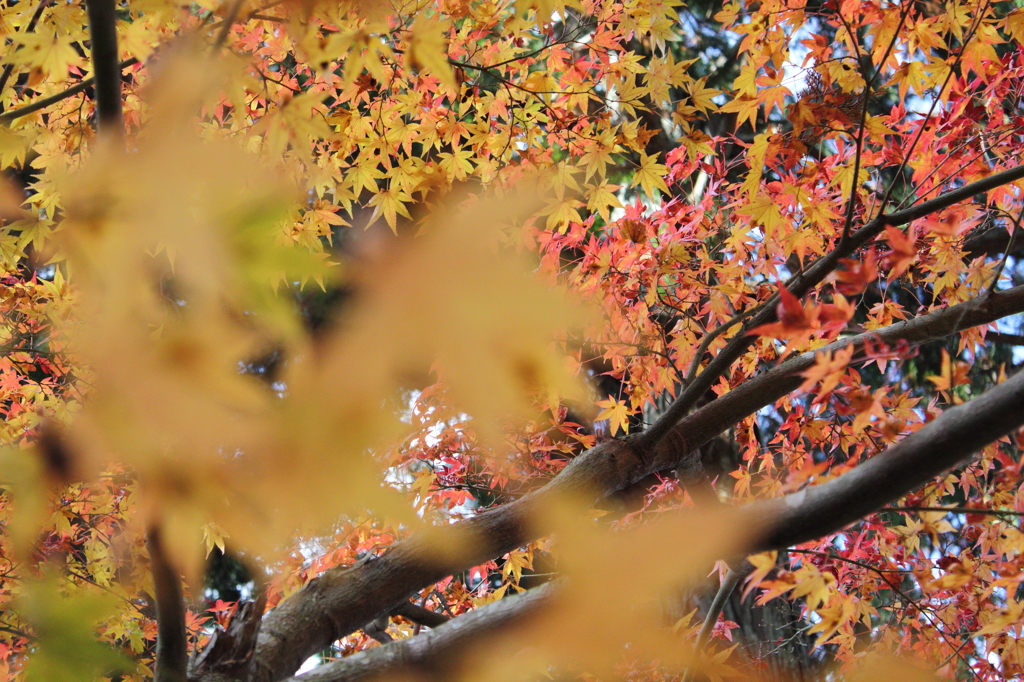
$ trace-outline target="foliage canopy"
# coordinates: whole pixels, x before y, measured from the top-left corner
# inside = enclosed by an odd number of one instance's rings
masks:
[[[0,678],[25,681],[330,682],[369,679],[818,679],[898,674],[916,678],[1002,680],[1024,675],[1022,446],[1024,379],[1020,365],[1024,194],[1024,9],[1009,1],[701,0],[297,0],[213,2],[8,0],[0,9],[0,269],[0,412]]]

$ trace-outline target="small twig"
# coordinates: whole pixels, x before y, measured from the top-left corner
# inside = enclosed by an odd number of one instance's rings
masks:
[[[987,1],[980,11],[976,21],[969,30],[961,47],[942,84],[936,94],[925,117],[922,121],[910,146],[905,153],[903,159],[885,193],[878,207],[878,215],[884,214],[895,188],[896,182],[902,174],[913,152],[921,138],[941,98],[965,52],[967,44],[971,41],[988,5]]]
[[[825,552],[813,550],[805,550],[793,548],[786,550],[789,553],[807,554],[821,556],[840,561],[879,573],[913,574],[913,570],[903,569],[881,569],[862,562],[844,557],[831,552]]]
[[[1005,510],[986,509],[982,508],[956,507],[922,506],[895,506],[891,507],[885,507],[879,511],[892,512],[943,512],[963,514],[999,515],[1003,515],[1019,517],[1024,517],[1024,512]]]
[[[91,76],[75,85],[53,95],[41,99],[16,109],[0,114],[0,122],[8,121],[28,115],[78,94],[95,84],[95,76]],[[118,63],[119,71],[140,62],[135,56]]]
[[[37,638],[30,634],[16,628],[9,626],[4,625],[0,625],[0,631],[8,633],[25,639],[29,641],[33,641]]]
[[[864,72],[864,67],[859,48],[859,38],[840,10],[837,15],[845,27],[854,50],[858,68],[865,83],[860,119],[856,141],[853,172],[845,219],[839,244],[845,244],[848,238],[852,227],[858,191],[858,180],[860,168],[869,99],[871,94],[871,86]]]
[[[1019,231],[1022,218],[1024,218],[1024,205],[1020,211],[1014,221],[1010,237],[1007,246],[1001,259],[997,267],[987,294],[989,296],[993,295],[996,290],[999,278],[1000,278],[1007,262],[1009,254],[1013,252],[1013,248]]]
[[[736,324],[742,321],[759,310],[762,306],[758,305],[753,308],[738,313],[705,335],[703,340],[698,348],[689,368],[686,377],[686,383],[691,382],[700,366],[701,360],[713,341]]]
[[[811,550],[802,550],[790,549],[789,552],[794,552],[823,555],[857,565],[875,573],[885,582],[888,587],[904,601],[914,606],[937,632],[942,639],[969,668],[969,662],[959,653],[962,646],[953,646],[945,632],[937,626],[928,610],[923,605],[903,591],[898,584],[894,584],[885,573],[891,572],[836,555],[832,553],[819,552]],[[978,679],[976,672],[973,676]]]

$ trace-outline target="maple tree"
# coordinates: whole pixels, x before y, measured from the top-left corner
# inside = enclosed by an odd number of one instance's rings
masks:
[[[1024,674],[1021,465],[1024,386],[1020,365],[1024,196],[1024,9],[1006,1],[862,1],[490,0],[202,2],[9,0],[0,9],[0,194],[2,293],[0,532],[0,672],[5,680],[314,681],[393,679],[780,679],[904,675],[919,678],[1006,680]]]

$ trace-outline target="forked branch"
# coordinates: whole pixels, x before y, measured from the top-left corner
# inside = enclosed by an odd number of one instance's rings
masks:
[[[575,458],[550,484],[513,502],[453,525],[448,531],[474,549],[456,558],[425,560],[434,554],[417,537],[401,543],[379,558],[354,567],[330,569],[266,615],[256,654],[255,681],[273,682],[294,673],[306,658],[396,607],[414,593],[450,575],[510,551],[551,531],[533,511],[549,500],[567,493],[593,502],[630,485],[653,472],[677,467],[695,450],[737,422],[798,388],[805,378],[800,374],[816,362],[815,354],[807,353],[796,357],[725,394],[681,421],[655,450],[644,453],[633,448],[629,440],[609,440]],[[854,359],[861,357],[867,340],[892,346],[901,340],[915,345],[1024,311],[1024,286],[910,319],[881,330],[839,340],[825,349],[834,351],[854,344]]]
[[[824,484],[776,499],[747,505],[744,513],[756,529],[745,552],[781,549],[827,535],[878,510],[977,453],[984,446],[1024,425],[1024,371],[968,403],[951,409],[916,432],[856,468]],[[293,679],[289,682],[353,682],[404,671],[416,672],[421,679],[449,679],[461,664],[456,655],[490,637],[509,630],[540,611],[557,594],[558,583],[551,583],[541,588],[485,606],[423,635],[402,640],[331,663]],[[713,607],[700,633],[704,642],[726,598],[743,576],[731,570],[716,598],[718,609]]]

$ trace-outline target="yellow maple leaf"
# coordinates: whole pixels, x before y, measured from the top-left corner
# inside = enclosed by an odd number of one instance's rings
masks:
[[[752,200],[736,209],[737,214],[750,215],[754,224],[763,226],[766,240],[770,240],[774,234],[776,227],[782,224],[784,218],[774,198],[764,194],[757,194]]]
[[[609,420],[609,433],[613,436],[617,434],[620,430],[624,433],[628,433],[629,429],[629,416],[636,411],[631,409],[625,401],[621,402],[615,399],[609,398],[610,399],[597,401],[596,404],[604,409],[597,415],[596,420]]]
[[[653,200],[657,198],[656,190],[669,194],[663,178],[669,172],[665,165],[657,163],[657,154],[650,156],[641,151],[640,156],[640,162],[631,182],[630,187],[641,185],[646,195]]]
[[[587,209],[593,212],[597,212],[606,222],[610,222],[610,208],[622,208],[622,204],[612,191],[619,189],[619,185],[601,184],[587,185],[587,190],[586,195],[588,199],[587,205]]]
[[[374,195],[367,204],[376,207],[369,223],[371,224],[383,215],[392,231],[397,233],[397,215],[401,215],[406,218],[411,220],[411,216],[405,204],[412,202],[412,198],[404,192],[396,188],[389,188]]]
[[[840,594],[833,595],[831,606],[819,608],[813,612],[821,619],[807,630],[807,634],[821,633],[816,640],[814,646],[820,646],[836,633],[841,626],[852,621],[856,615],[856,606],[852,601]]]
[[[756,128],[756,121],[761,102],[756,96],[750,95],[741,95],[729,101],[718,110],[722,113],[737,113],[737,126],[748,120],[752,127]]]

